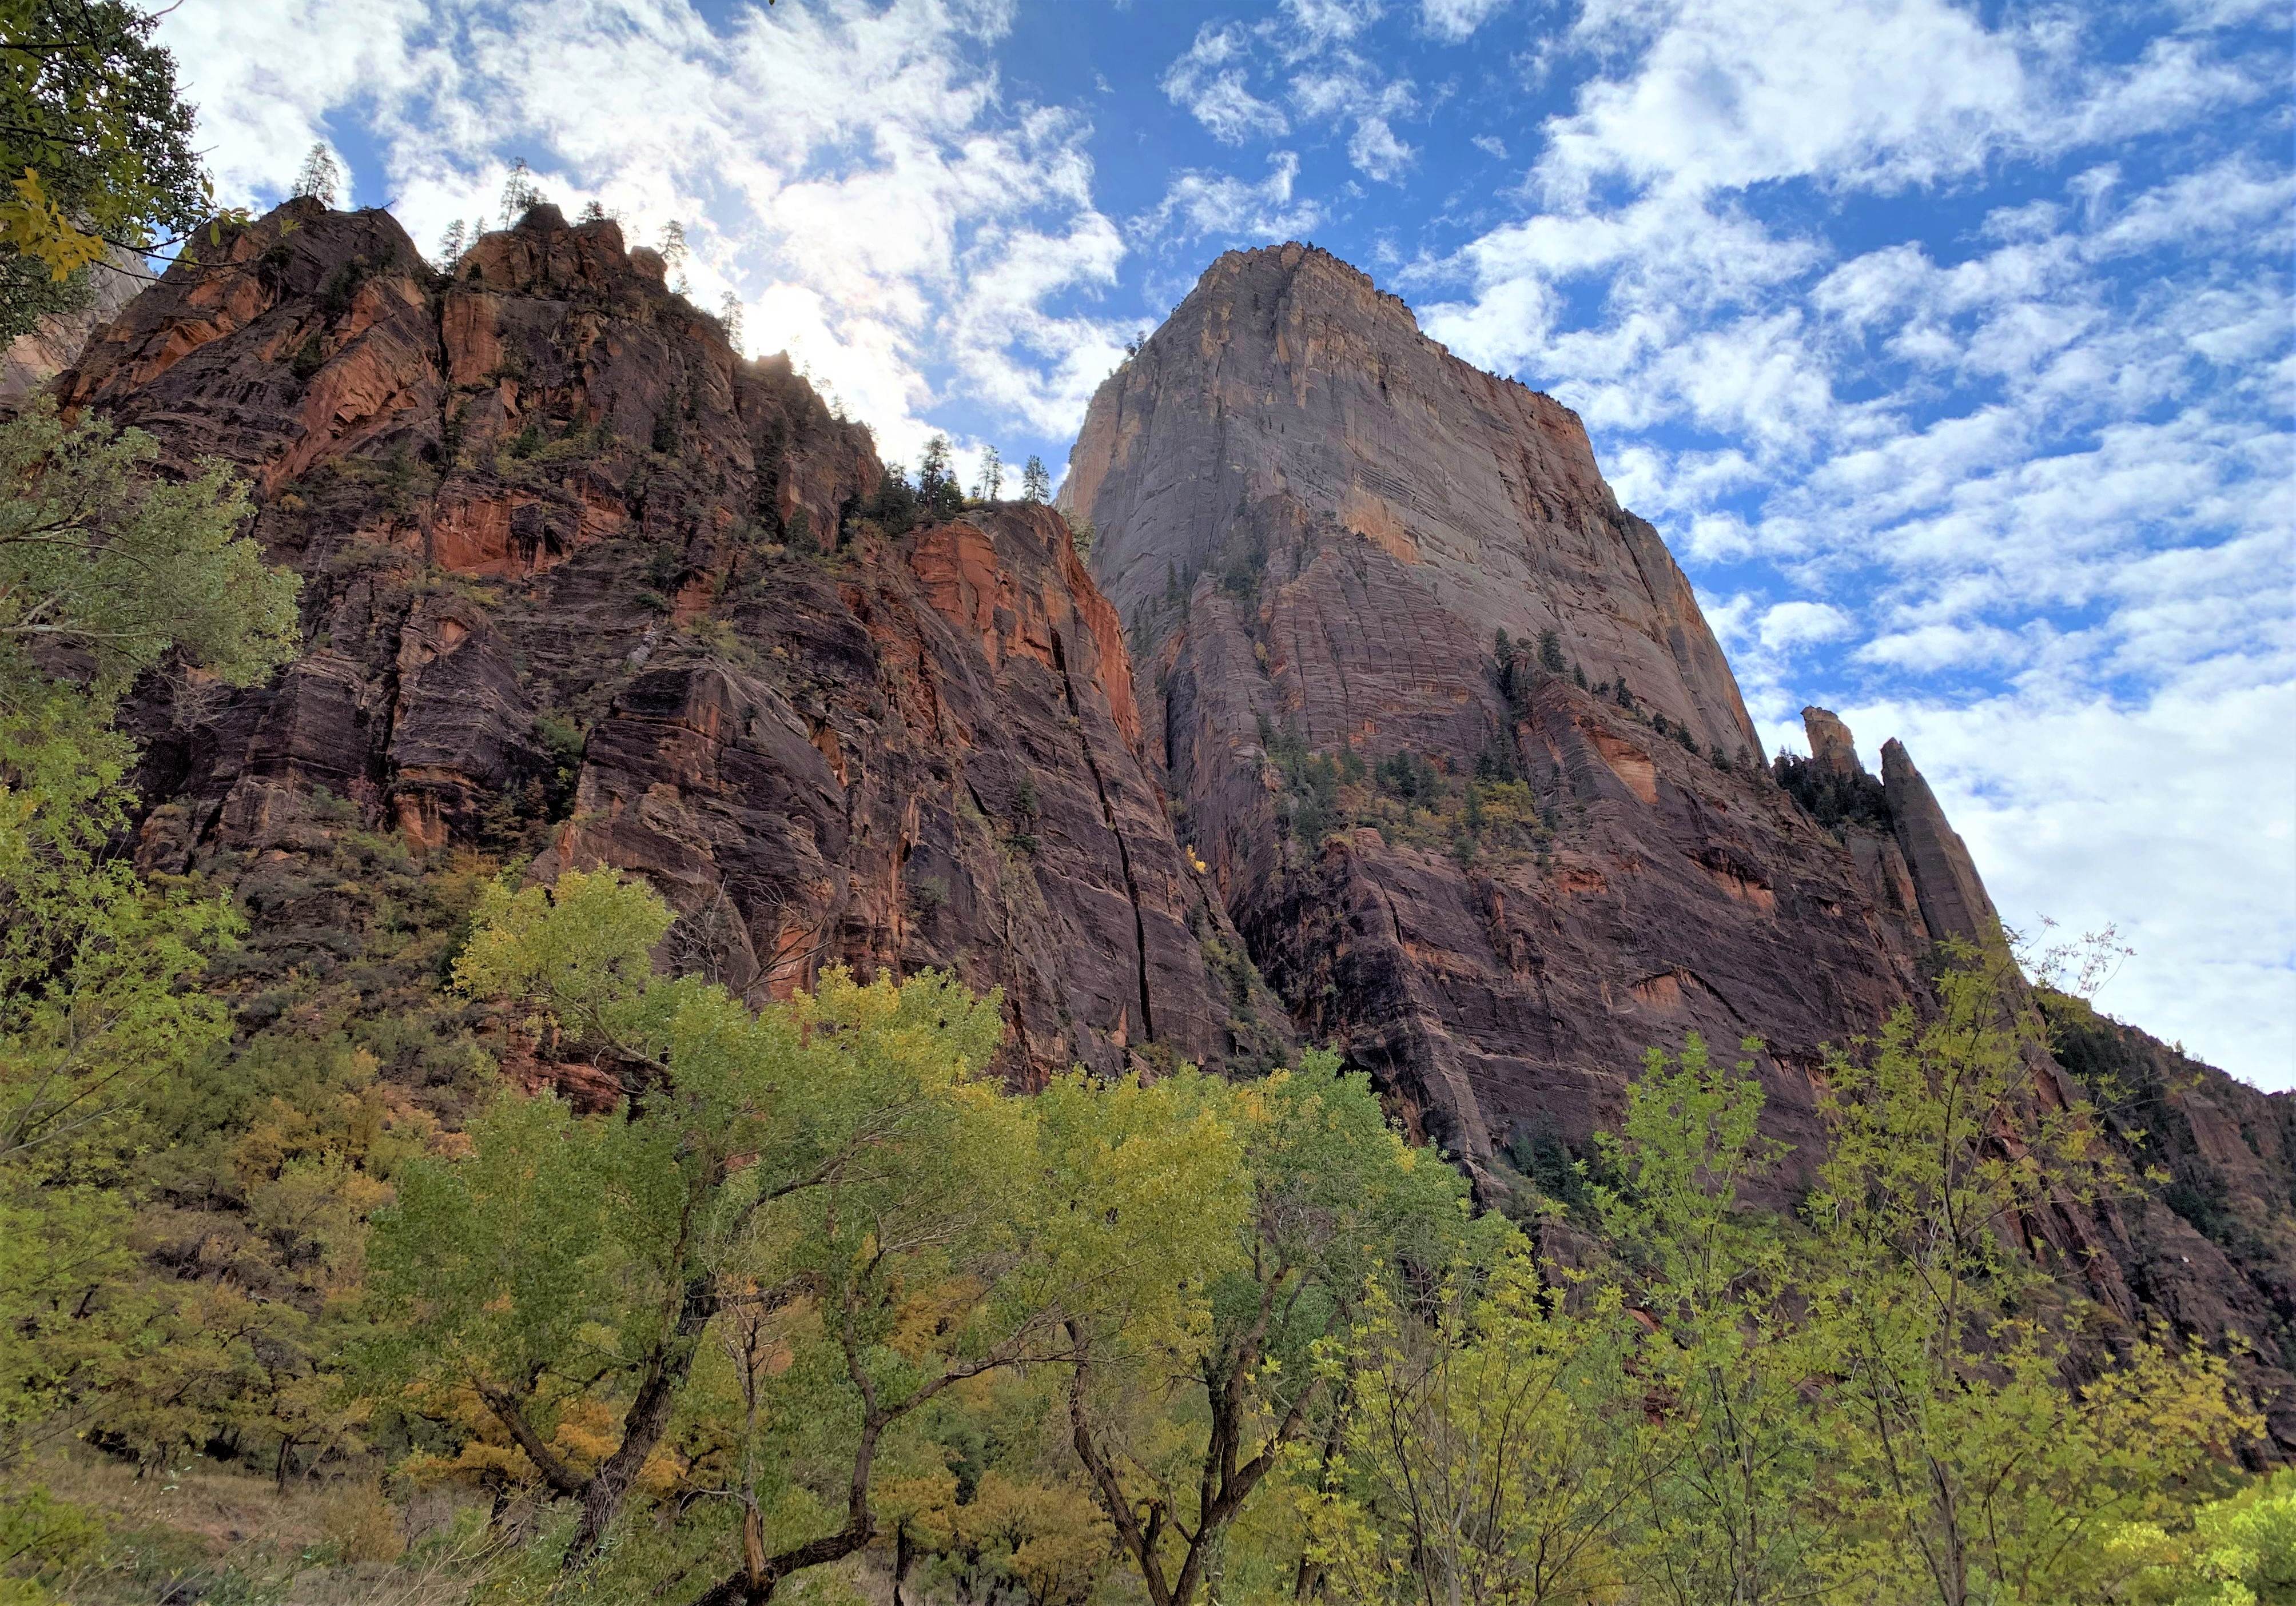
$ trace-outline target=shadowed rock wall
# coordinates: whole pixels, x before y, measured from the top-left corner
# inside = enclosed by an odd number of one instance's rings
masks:
[[[142,858],[168,871],[260,861],[342,809],[436,856],[536,854],[534,873],[604,863],[644,873],[679,911],[672,955],[757,997],[788,994],[834,962],[868,971],[941,966],[1006,996],[1009,1073],[1029,1085],[1078,1062],[1111,1073],[1133,1061],[1260,1065],[1289,1047],[1289,1031],[1207,886],[1181,856],[1143,740],[1122,633],[1050,509],[991,505],[954,522],[891,534],[857,513],[882,475],[866,430],[833,415],[783,359],[742,362],[716,323],[666,291],[652,253],[627,254],[611,221],[570,227],[547,206],[435,274],[385,213],[335,214],[303,201],[229,235],[211,264],[180,266],[96,338],[56,393],[152,431],[177,468],[214,455],[244,468],[258,488],[258,538],[304,577],[305,651],[268,688],[236,692],[191,680],[153,684],[134,715],[146,750]]]

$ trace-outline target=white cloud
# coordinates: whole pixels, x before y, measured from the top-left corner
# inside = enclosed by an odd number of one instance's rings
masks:
[[[1409,79],[1385,79],[1362,58],[1344,52],[1293,77],[1291,99],[1303,116],[1316,121],[1353,123],[1348,148],[1354,167],[1378,182],[1396,182],[1415,160],[1416,152],[1394,133],[1390,119],[1416,114],[1415,87]]]
[[[1283,11],[1289,20],[1312,47],[1353,39],[1384,13],[1382,0],[1283,0]]]
[[[1853,632],[1856,623],[1847,612],[1829,603],[1796,601],[1774,605],[1764,612],[1756,631],[1762,644],[1775,650],[1788,650],[1839,640]]]
[[[1507,4],[1510,0],[1421,0],[1420,11],[1423,25],[1430,33],[1449,43],[1464,41]]]
[[[2137,954],[2099,1001],[2102,1007],[2266,1086],[2296,1086],[2296,1039],[2288,1029],[2296,994],[2296,762],[2284,736],[2296,726],[2296,679],[2233,687],[2177,684],[2132,706],[2099,697],[2006,696],[1972,705],[1862,703],[1841,710],[1857,730],[1900,733],[1972,849],[2005,921],[2021,929],[2047,914],[2075,932],[2117,922]]]
[[[1239,143],[1251,135],[1279,136],[1289,131],[1289,124],[1279,108],[1251,94],[1245,83],[1250,45],[1242,29],[1233,25],[1219,27],[1201,26],[1190,49],[1170,64],[1160,85],[1169,100],[1189,111],[1207,129],[1224,143]]]
[[[1576,33],[1588,45],[1615,47],[1661,23],[1633,78],[1595,80],[1581,94],[1578,111],[1554,126],[1540,177],[1556,198],[1582,197],[1606,175],[1693,193],[1818,173],[1837,183],[1901,186],[1969,170],[2012,121],[2023,101],[2024,70],[2014,45],[1945,0],[1787,0],[1759,6],[1690,0],[1670,7],[1587,5]]]
[[[1280,151],[1271,160],[1267,177],[1255,184],[1229,175],[1185,170],[1174,177],[1156,209],[1134,221],[1134,229],[1149,237],[1193,240],[1208,236],[1231,242],[1267,242],[1303,236],[1313,229],[1322,213],[1314,201],[1295,198],[1294,191],[1300,164],[1295,153]]]

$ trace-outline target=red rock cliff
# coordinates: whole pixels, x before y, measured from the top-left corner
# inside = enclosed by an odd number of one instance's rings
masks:
[[[267,688],[155,687],[135,715],[146,743],[144,861],[168,869],[260,865],[344,809],[436,855],[538,852],[535,873],[604,863],[644,873],[678,909],[675,956],[758,997],[806,985],[831,962],[870,971],[943,966],[1007,999],[1011,1074],[1030,1083],[1078,1062],[1111,1072],[1130,1061],[1260,1063],[1285,1047],[1289,1030],[1172,832],[1142,734],[1122,635],[1051,510],[1002,504],[897,535],[856,515],[882,473],[865,430],[833,416],[783,358],[748,364],[605,222],[570,227],[547,206],[435,275],[385,213],[337,214],[301,201],[230,235],[209,265],[179,266],[94,340],[56,393],[152,431],[171,463],[219,455],[246,468],[260,489],[256,535],[304,577],[305,651]]]

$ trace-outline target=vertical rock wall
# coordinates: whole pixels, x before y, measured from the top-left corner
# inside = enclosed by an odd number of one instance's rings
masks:
[[[611,221],[570,227],[547,206],[434,274],[386,213],[338,214],[301,201],[229,235],[211,263],[180,265],[93,340],[56,394],[152,431],[174,467],[220,455],[258,487],[257,538],[304,577],[304,651],[269,687],[236,692],[194,682],[156,682],[133,715],[145,744],[144,861],[241,881],[345,829],[394,833],[438,863],[533,856],[533,874],[604,863],[646,875],[680,912],[668,957],[762,999],[807,985],[830,963],[898,973],[938,965],[1005,996],[1010,1075],[1032,1086],[1072,1065],[1267,1064],[1291,1044],[1283,1016],[1252,973],[1222,907],[1179,851],[1143,737],[1123,635],[1051,511],[998,504],[928,529],[889,530],[862,515],[882,475],[866,430],[834,416],[783,359],[742,362],[715,322],[664,290],[658,258],[626,251]]]

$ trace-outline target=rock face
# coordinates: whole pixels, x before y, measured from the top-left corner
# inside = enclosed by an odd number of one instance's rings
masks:
[[[103,259],[89,266],[86,304],[72,310],[42,315],[31,329],[13,339],[0,354],[0,411],[12,412],[50,379],[77,360],[93,332],[109,324],[152,277],[139,255],[113,246]]]
[[[1734,680],[1685,582],[1650,527],[1617,505],[1576,417],[1552,399],[1471,368],[1422,334],[1406,307],[1327,254],[1296,245],[1225,256],[1093,400],[1061,499],[1095,531],[1092,566],[1133,635],[1144,707],[1185,821],[1252,955],[1308,1038],[1332,1041],[1379,1077],[1411,1119],[1504,1198],[1512,1158],[1613,1122],[1642,1053],[1697,1031],[1719,1046],[1756,1036],[1771,1130],[1797,1145],[1812,1137],[1821,1048],[1872,1031],[1893,1007],[1923,1000],[1937,940],[2000,941],[1997,922],[1972,859],[1901,744],[1888,742],[1878,782],[1831,710],[1805,709],[1811,756],[1765,766]],[[2287,1209],[2290,1105],[2214,1076],[2205,1090],[2178,1081],[2150,1039],[2103,1021],[2087,1059],[2038,1068],[2045,1098],[2139,1061],[2190,1141],[2194,1176],[2240,1175],[2248,1258],[2235,1264],[2169,1203],[2053,1210],[2027,1230],[2079,1266],[2103,1306],[2134,1321],[2143,1301],[2217,1342],[2235,1335],[2256,1347],[2259,1390],[2284,1389],[2296,1239]],[[2283,1410],[2275,1430],[2296,1446],[2296,1420]]]
[[[1226,256],[1093,401],[1062,498],[1095,526],[1095,573],[1128,621],[1159,695],[1144,699],[1192,829],[1255,956],[1310,1037],[1332,1038],[1394,1086],[1426,1129],[1479,1172],[1538,1127],[1577,1142],[1613,1116],[1644,1049],[1696,1029],[1723,1045],[1759,1034],[1763,1073],[1784,1135],[1809,1134],[1819,1045],[1868,1028],[1919,987],[1915,938],[1851,857],[1769,780],[1734,681],[1682,576],[1649,525],[1620,508],[1600,476],[1579,421],[1553,399],[1472,369],[1421,334],[1406,307],[1326,254],[1292,246]]]
[[[835,962],[868,972],[941,966],[1006,997],[1009,1075],[1027,1086],[1077,1063],[1263,1063],[1289,1048],[1289,1028],[1245,961],[1223,909],[1176,842],[1144,740],[1123,635],[1051,510],[1003,504],[898,534],[856,515],[882,476],[866,430],[833,416],[785,361],[742,362],[715,323],[663,289],[658,263],[627,255],[611,222],[570,227],[546,206],[435,274],[385,213],[334,214],[303,201],[231,235],[213,263],[177,267],[94,340],[56,394],[151,430],[174,464],[220,455],[255,480],[262,545],[304,576],[305,651],[267,689],[234,692],[192,683],[155,688],[135,713],[146,751],[142,858],[164,870],[253,863],[328,818],[395,832],[442,864],[465,853],[537,854],[532,873],[603,864],[644,873],[677,908],[674,957],[756,997],[787,994]]]

